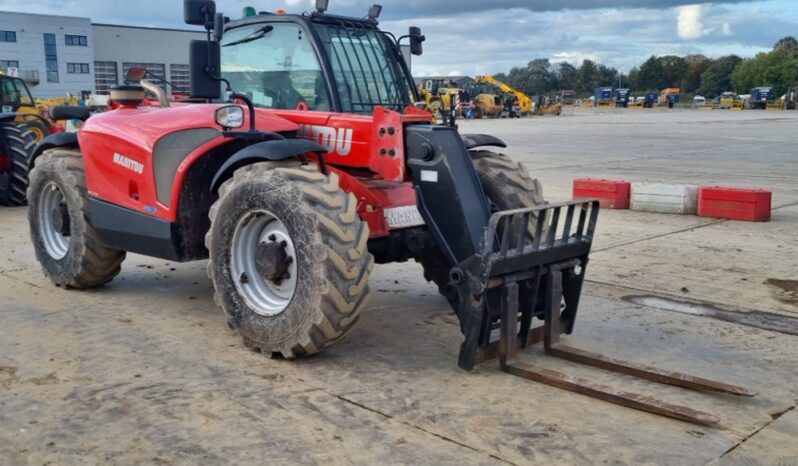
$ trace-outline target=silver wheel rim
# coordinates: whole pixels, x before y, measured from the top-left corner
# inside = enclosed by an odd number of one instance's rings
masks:
[[[297,263],[295,246],[285,225],[271,212],[264,210],[250,211],[241,218],[235,228],[231,249],[231,266],[232,278],[239,294],[256,314],[268,317],[280,314],[287,308],[295,292],[297,281]],[[280,243],[284,241],[285,254],[292,259],[287,268],[288,277],[278,281],[267,279],[257,272],[256,257],[258,246],[262,243]]]
[[[53,211],[59,207],[65,200],[63,193],[58,185],[54,182],[50,182],[45,185],[40,193],[37,212],[40,227],[39,228],[42,241],[47,252],[54,259],[59,260],[65,257],[68,251],[70,243],[70,237],[62,234],[56,229],[53,223]]]

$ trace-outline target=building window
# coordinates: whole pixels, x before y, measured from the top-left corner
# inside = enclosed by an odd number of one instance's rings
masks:
[[[14,31],[0,31],[0,42],[15,42],[17,41],[16,36],[16,32]]]
[[[0,60],[0,67],[4,72],[8,72],[9,67],[10,68],[15,68],[19,69],[19,61],[15,60]]]
[[[89,64],[83,63],[67,63],[67,72],[70,74],[89,74],[90,72],[89,68]]]
[[[88,46],[87,40],[87,36],[77,35],[65,35],[65,44],[69,46]]]
[[[46,64],[47,74],[47,82],[54,83],[58,83],[59,79],[57,55],[56,37],[55,34],[45,33],[44,36],[44,44]]]
[[[172,84],[171,94],[183,94],[187,95],[190,94],[190,70],[189,65],[181,64],[170,64],[170,81]]]
[[[101,61],[94,61],[95,86],[97,94],[109,94],[110,88],[118,83],[117,62]]]

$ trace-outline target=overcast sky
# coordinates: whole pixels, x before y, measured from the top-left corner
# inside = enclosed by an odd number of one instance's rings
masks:
[[[798,0],[734,1],[618,0],[330,0],[330,13],[363,16],[373,2],[384,4],[381,27],[396,33],[404,32],[411,25],[421,26],[427,38],[424,56],[414,57],[413,70],[415,75],[483,74],[507,71],[514,65],[523,65],[534,58],[550,58],[553,62],[566,61],[578,63],[584,58],[594,59],[626,71],[651,55],[701,53],[713,57],[731,53],[747,57],[768,49],[780,38],[787,35],[798,35]],[[55,14],[90,17],[94,22],[134,25],[188,28],[182,21],[182,2],[178,0],[0,0],[0,10]],[[291,13],[311,10],[315,0],[217,0],[218,10],[234,18],[239,17],[244,6],[252,5],[259,10],[285,9]]]

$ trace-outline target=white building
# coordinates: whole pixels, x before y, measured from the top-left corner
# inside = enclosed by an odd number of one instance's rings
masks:
[[[200,30],[193,31],[158,28],[148,28],[101,24],[93,24],[95,89],[100,93],[106,93],[111,85],[121,83],[124,79],[125,74],[130,67],[142,67],[157,76],[171,82],[173,86],[169,93],[189,93],[189,42],[194,39],[205,40],[205,33]]]
[[[79,95],[86,93],[107,93],[111,85],[122,83],[129,67],[144,67],[154,74],[173,83],[172,93],[187,93],[189,84],[189,72],[188,61],[190,40],[206,38],[201,31],[94,24],[87,18],[31,14],[0,11],[0,69],[16,68],[36,98],[63,97],[68,94]]]
[[[94,91],[92,27],[88,18],[84,18],[5,12],[0,12],[0,68],[5,70],[12,66],[19,70],[19,76],[27,81],[32,93],[38,98],[57,97],[63,96],[68,92],[79,95],[81,91]]]

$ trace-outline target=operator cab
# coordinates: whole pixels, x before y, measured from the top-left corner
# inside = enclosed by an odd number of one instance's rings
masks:
[[[34,108],[35,104],[32,96],[24,81],[19,78],[0,74],[0,110],[4,113],[12,113],[16,112],[22,107],[27,107]]]
[[[400,112],[414,105],[419,99],[411,74],[398,43],[409,37],[411,53],[421,55],[423,38],[419,28],[411,27],[408,34],[399,38],[378,28],[378,18],[381,7],[373,5],[364,19],[326,15],[327,1],[317,1],[316,12],[298,15],[264,12],[256,13],[247,7],[243,19],[231,21],[227,18],[211,21],[202,19],[200,15],[190,16],[187,9],[186,23],[204,24],[210,35],[212,29],[216,40],[208,42],[207,59],[215,63],[213,48],[219,49],[220,63],[192,65],[192,74],[209,74],[208,69],[219,68],[219,78],[238,94],[248,97],[255,107],[288,110],[303,110],[371,115],[378,106]],[[204,7],[207,18],[213,2],[189,1],[185,3],[196,11]],[[204,58],[202,51],[192,50],[192,57]],[[192,96],[207,97],[206,93],[195,94],[192,85]],[[192,81],[201,80],[192,75]]]

